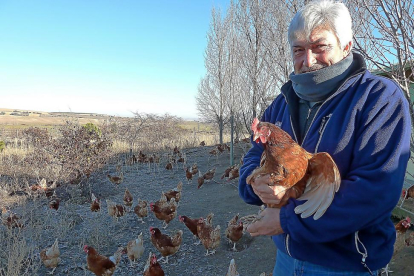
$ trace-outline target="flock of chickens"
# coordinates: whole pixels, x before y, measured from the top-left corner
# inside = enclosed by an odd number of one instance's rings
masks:
[[[134,198],[132,194],[126,187],[123,198],[123,204],[119,204],[108,199],[106,200],[107,214],[117,220],[131,212],[135,213],[138,220],[144,223],[150,211],[154,217],[163,222],[162,228],[150,227],[150,240],[154,248],[160,255],[150,252],[145,266],[143,270],[143,276],[160,276],[165,274],[161,266],[161,259],[164,264],[168,264],[168,258],[178,252],[182,243],[183,230],[179,229],[169,235],[164,231],[172,220],[176,219],[181,197],[183,184],[180,180],[176,188],[166,192],[162,192],[159,201],[149,202],[141,199],[137,199],[137,203],[134,207]],[[124,254],[128,257],[131,266],[134,266],[136,261],[142,257],[145,249],[142,231],[135,239],[131,240],[124,246],[119,247],[113,255],[108,257],[100,254],[96,249],[88,245],[84,245],[83,249],[86,254],[86,268],[98,276],[112,276]],[[206,250],[206,256],[213,254],[220,244],[222,235],[220,225],[213,225],[214,213],[209,213],[206,217],[194,218],[183,215],[178,215],[178,220],[185,225],[197,241],[196,245],[202,243]],[[196,187],[201,188],[205,182],[212,181],[216,173],[215,167],[202,174],[197,165],[186,166],[186,157],[180,153],[179,149],[175,147],[173,153],[178,158],[168,162],[164,168],[171,171],[177,163],[182,162],[186,178],[188,182],[198,175]],[[224,235],[233,245],[232,250],[237,251],[236,244],[242,237],[250,217],[239,218],[239,214],[235,214],[228,222]],[[394,254],[397,254],[404,246],[414,246],[414,232],[408,233],[408,229],[411,225],[411,219],[407,217],[396,224],[397,237]],[[49,209],[59,210],[60,199],[56,195],[55,190],[57,186],[55,182],[48,183],[43,178],[39,184],[30,186],[31,191],[45,194],[49,199]],[[45,266],[52,269],[52,274],[60,262],[60,255],[58,239],[51,246],[43,249],[40,253],[40,258]],[[10,228],[20,228],[24,226],[19,217],[9,210],[2,208],[2,223]],[[148,157],[140,151],[137,158],[134,154],[128,163],[154,163],[159,162],[159,158],[154,155]],[[239,177],[239,164],[228,167],[220,178],[231,180]],[[101,212],[101,200],[92,193],[91,195],[90,212]],[[106,174],[109,181],[118,187],[125,180],[122,171],[117,175]],[[414,199],[414,185],[407,190],[403,190],[402,201]],[[233,258],[230,263],[226,276],[234,276],[239,275]],[[217,146],[210,151],[210,155],[216,155],[230,149],[224,144]],[[200,145],[204,147],[203,141]]]
[[[143,273],[144,276],[158,276],[165,275],[160,263],[162,259],[164,264],[168,264],[168,257],[174,254],[179,250],[182,243],[183,230],[177,230],[171,235],[163,232],[174,218],[178,218],[198,241],[196,244],[202,244],[206,250],[206,256],[214,254],[221,241],[221,225],[213,225],[214,213],[209,213],[206,217],[194,218],[183,215],[177,217],[183,184],[180,180],[176,188],[166,192],[162,192],[159,201],[149,202],[141,199],[137,199],[137,204],[133,206],[134,198],[131,192],[126,187],[123,198],[123,204],[119,204],[106,198],[107,214],[117,220],[132,211],[140,222],[145,223],[145,219],[151,211],[155,218],[163,222],[162,228],[150,227],[150,240],[154,248],[160,255],[160,257],[150,251]],[[96,249],[89,245],[84,245],[83,249],[86,254],[86,268],[98,276],[112,276],[121,260],[122,255],[126,254],[132,267],[144,253],[144,241],[142,231],[136,239],[131,240],[124,246],[119,248],[113,255],[108,257],[100,254]],[[237,213],[228,223],[224,233],[225,237],[234,244],[232,250],[237,251],[236,244],[242,237],[244,232],[243,222],[239,218]],[[48,268],[53,268],[52,275],[61,260],[58,239],[51,246],[44,249],[40,252],[40,257],[44,265]],[[55,194],[56,184],[48,183],[43,178],[38,185],[33,185],[30,190],[43,193],[49,198],[49,209],[59,210],[60,199]],[[212,180],[215,175],[215,167],[202,174],[199,170],[196,163],[184,169],[187,181],[191,181],[194,176],[198,175],[196,187],[201,188],[204,183]],[[2,220],[5,225],[11,228],[18,227],[24,227],[18,216],[9,210],[2,208]],[[234,179],[238,177],[239,164],[227,168],[221,178]],[[101,212],[101,200],[92,193],[91,195],[90,212]],[[124,177],[121,171],[118,176],[107,174],[108,180],[116,186],[122,184]],[[215,149],[210,152],[211,156],[228,149],[226,145],[217,145]],[[229,269],[228,276],[237,276],[233,259]],[[144,155],[141,151],[138,156],[133,162],[145,162]],[[173,153],[183,158],[176,146]],[[165,169],[170,170],[168,163]]]

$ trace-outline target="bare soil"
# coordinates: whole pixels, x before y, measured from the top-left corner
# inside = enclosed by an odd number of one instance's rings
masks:
[[[162,227],[162,223],[150,212],[144,223],[139,222],[136,215],[131,211],[117,221],[107,215],[105,198],[121,204],[126,187],[134,195],[134,207],[139,197],[150,202],[158,200],[162,192],[175,188],[179,182],[183,182],[182,196],[178,209],[178,215],[185,215],[193,218],[204,217],[210,212],[214,213],[213,224],[221,226],[221,243],[214,255],[205,256],[206,249],[201,245],[194,245],[195,240],[189,230],[175,218],[164,232],[172,233],[179,229],[183,230],[183,242],[178,252],[169,258],[169,264],[161,264],[167,276],[196,276],[225,275],[231,259],[235,259],[238,272],[242,275],[259,276],[261,272],[271,273],[275,262],[276,248],[269,237],[251,237],[247,232],[237,245],[237,253],[231,250],[233,244],[227,243],[224,233],[228,221],[237,213],[243,216],[257,213],[258,207],[245,204],[239,197],[237,189],[237,179],[230,181],[219,179],[229,164],[229,153],[225,152],[216,157],[208,155],[212,147],[200,147],[184,150],[187,166],[197,163],[202,173],[212,168],[216,168],[216,174],[213,181],[204,184],[201,188],[197,189],[197,176],[189,184],[186,179],[182,163],[178,163],[172,171],[165,170],[166,157],[158,166],[145,164],[123,165],[124,180],[117,188],[107,179],[106,174],[116,174],[116,165],[123,162],[124,158],[110,164],[102,171],[94,173],[84,186],[83,191],[89,191],[80,196],[81,190],[75,186],[57,188],[57,195],[62,199],[61,206],[57,212],[47,207],[48,202],[46,197],[28,201],[24,206],[12,209],[19,214],[30,214],[31,225],[36,225],[33,221],[40,217],[46,224],[41,233],[33,234],[33,229],[27,228],[21,231],[32,231],[29,242],[36,243],[40,250],[52,244],[56,237],[59,241],[62,261],[55,271],[54,275],[84,276],[93,274],[85,269],[85,254],[82,249],[85,244],[95,246],[100,253],[108,256],[113,254],[119,246],[124,246],[142,231],[144,238],[145,251],[134,267],[130,267],[129,261],[125,255],[113,275],[141,275],[150,251],[160,255],[150,241],[149,227]],[[403,276],[414,275],[413,266],[414,248],[405,248],[393,261],[390,266],[394,276]],[[100,213],[91,213],[90,208],[89,192],[93,193],[102,199],[102,208]],[[243,143],[235,146],[235,161],[237,164],[243,154],[251,145]],[[39,269],[30,275],[46,275],[50,270],[39,264]],[[41,262],[37,258],[34,262]]]

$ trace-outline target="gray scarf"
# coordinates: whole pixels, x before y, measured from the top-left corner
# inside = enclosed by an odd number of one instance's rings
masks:
[[[327,67],[314,71],[295,75],[293,71],[289,77],[291,79],[293,88],[298,97],[307,101],[312,102],[316,102],[324,100],[333,92],[338,88],[337,86],[340,81],[344,79],[348,75],[353,59],[353,54],[351,53],[345,58],[339,62]]]

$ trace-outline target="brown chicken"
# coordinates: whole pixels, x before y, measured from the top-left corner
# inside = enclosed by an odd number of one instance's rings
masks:
[[[127,245],[127,255],[130,261],[131,268],[132,266],[133,268],[133,263],[143,255],[145,248],[143,244],[143,238],[142,231],[138,236],[138,238],[133,240],[129,241]]]
[[[309,153],[301,147],[284,131],[273,124],[265,122],[260,122],[256,117],[252,124],[252,129],[254,133],[253,141],[262,142],[264,149],[260,163],[260,167],[256,169],[247,177],[246,181],[249,185],[257,178],[269,174],[273,185],[280,185],[286,188],[286,193],[279,204],[268,205],[268,207],[275,208],[279,208],[287,203],[289,198],[296,198],[299,200],[308,200],[304,204],[300,205],[295,208],[295,214],[301,214],[302,219],[311,216],[316,220],[322,216],[330,205],[336,192],[338,191],[341,180],[339,171],[334,161],[328,153],[324,152],[313,154]]]
[[[204,178],[199,170],[199,176],[197,181],[198,185],[197,189],[198,188],[199,189],[204,183]]]
[[[185,171],[187,180],[189,183],[192,179],[193,174],[190,172],[189,167],[186,167]]]
[[[229,173],[228,181],[231,180],[235,179],[239,177],[239,167],[237,164]]]
[[[179,216],[179,221],[185,224],[188,229],[189,229],[196,239],[198,239],[198,233],[197,228],[198,220],[200,219],[192,219],[186,216]],[[196,243],[197,245],[200,244],[201,241],[199,239],[198,243]]]
[[[198,173],[198,167],[196,163],[192,165],[191,169],[191,173],[193,176]]]
[[[411,232],[408,237],[409,238],[406,238],[405,242],[406,246],[414,246],[414,232]]]
[[[60,205],[60,199],[58,198],[53,198],[55,199],[51,199],[49,202],[49,208],[51,209],[58,210]]]
[[[181,197],[181,195],[183,183],[180,181],[177,185],[177,187],[171,190],[164,193],[164,194],[167,199],[167,201],[170,201],[173,197],[177,203],[180,201]]]
[[[156,228],[151,227],[150,230],[151,236],[151,240],[152,244],[156,247],[159,252],[161,253],[162,257],[159,261],[164,258],[166,258],[165,259],[164,263],[168,263],[168,257],[171,255],[175,254],[179,249],[182,242],[182,237],[183,231],[179,230],[171,237],[165,234],[162,234],[160,230]]]
[[[204,174],[203,176],[204,180],[210,181],[211,180],[212,180],[215,174],[215,168],[211,169]]]
[[[53,181],[48,183],[45,178],[42,178],[38,185],[37,184],[30,186],[30,190],[34,192],[43,193],[48,197],[52,196],[54,194],[54,190],[55,190],[57,186],[56,182]],[[48,185],[49,184],[51,185]]]
[[[414,185],[410,187],[407,190],[403,189],[402,192],[402,198],[405,200],[409,198],[413,198],[414,200]]]
[[[123,173],[121,172],[119,176],[112,176],[109,174],[107,174],[108,179],[114,184],[118,185],[122,183],[123,179]]]
[[[159,220],[163,220],[164,222],[163,229],[167,228],[170,221],[174,219],[176,217],[177,211],[177,203],[176,203],[174,198],[173,198],[169,201],[167,201],[165,195],[162,195],[161,199],[158,201],[154,203],[150,203],[150,209]]]
[[[54,271],[60,262],[61,260],[60,256],[60,252],[58,244],[58,239],[56,239],[52,246],[44,249],[40,252],[40,257],[44,265],[48,268],[53,268],[53,269],[51,273],[52,275]]]
[[[113,217],[117,219],[120,217],[124,216],[124,215],[126,212],[126,208],[123,206],[115,203],[109,200],[106,200],[108,213],[111,217]]]
[[[6,209],[5,207],[2,207],[2,212],[1,217],[2,223],[8,227],[9,228],[20,228],[24,227],[24,224],[20,222],[20,218],[18,215],[11,211]]]
[[[207,256],[210,255],[215,254],[215,248],[219,247],[221,237],[220,232],[220,225],[218,225],[214,230],[212,225],[211,220],[205,220],[202,218],[200,218],[197,225],[197,232],[202,244],[203,244],[207,251],[205,255]]]
[[[201,141],[199,145],[201,146],[205,146],[206,145],[205,141],[202,141],[202,143]]]
[[[225,170],[222,176],[221,175],[221,179],[228,178],[229,176],[230,171],[236,166],[234,165],[232,166],[231,166],[225,169]]]
[[[91,198],[92,202],[91,203],[90,209],[92,212],[96,212],[100,211],[100,208],[101,204],[99,199],[92,193]]]
[[[91,246],[85,245],[84,248],[84,252],[87,253],[87,268],[97,276],[111,276],[114,272],[117,266],[121,259],[122,255],[125,251],[125,249],[121,247],[115,252],[113,256],[108,257],[101,255]]]
[[[229,240],[230,241],[234,243],[234,245],[232,249],[233,251],[237,251],[236,247],[236,243],[242,238],[243,234],[243,223],[242,221],[238,221],[239,217],[239,214],[236,214],[228,223],[228,225],[225,231],[225,234],[226,236]]]
[[[165,167],[167,170],[172,170],[173,167],[171,162],[168,162]]]
[[[134,213],[138,216],[141,223],[145,223],[143,219],[143,218],[148,216],[148,212],[147,201],[142,200],[138,199],[138,203],[135,207],[134,209]]]
[[[123,199],[125,206],[130,207],[132,206],[133,202],[133,197],[132,195],[127,188],[126,188]]]
[[[143,276],[164,276],[165,274],[157,260],[156,255],[150,252],[149,255],[149,257],[145,266]]]

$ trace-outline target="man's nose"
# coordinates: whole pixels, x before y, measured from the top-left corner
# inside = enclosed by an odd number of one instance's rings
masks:
[[[304,61],[304,65],[309,68],[316,63],[316,60],[314,54],[311,49],[307,49],[305,52]]]

